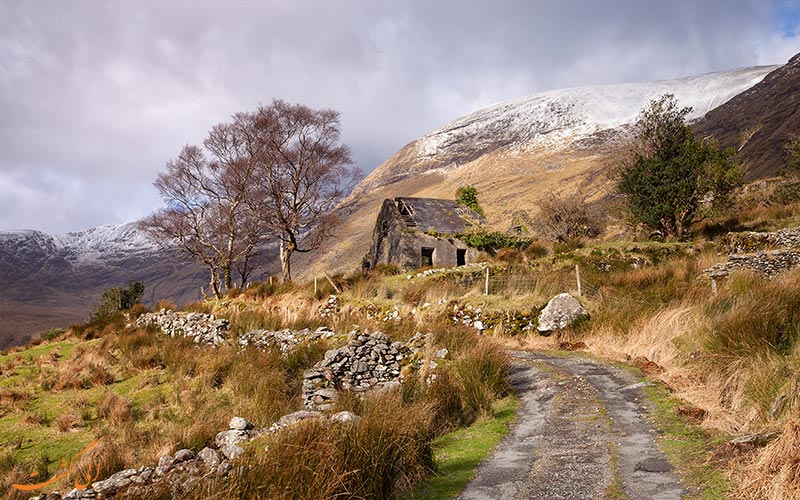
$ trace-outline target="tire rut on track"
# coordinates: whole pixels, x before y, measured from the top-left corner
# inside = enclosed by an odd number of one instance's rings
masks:
[[[618,369],[585,358],[575,357],[560,358],[532,352],[512,351],[513,362],[511,374],[512,383],[519,397],[517,419],[511,431],[489,458],[478,469],[476,478],[469,483],[459,500],[523,499],[534,500],[588,500],[593,499],[678,500],[685,492],[667,459],[656,447],[654,430],[646,419],[648,411],[640,384],[630,375]]]

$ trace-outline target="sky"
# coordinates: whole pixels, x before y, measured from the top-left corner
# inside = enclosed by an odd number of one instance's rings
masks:
[[[669,0],[519,0],[421,0],[229,1],[0,0],[0,230],[36,229],[58,234],[99,225],[135,221],[162,205],[152,182],[185,144],[200,144],[212,126],[241,111],[251,111],[276,99],[340,111],[343,137],[361,170],[369,172],[409,142],[469,112],[494,103],[557,88],[673,78],[754,65],[781,64],[800,51],[800,0]]]

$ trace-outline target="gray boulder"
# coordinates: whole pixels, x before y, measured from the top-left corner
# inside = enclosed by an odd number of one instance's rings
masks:
[[[548,335],[554,331],[560,330],[572,325],[582,318],[588,317],[588,313],[576,299],[567,293],[562,293],[552,298],[541,312],[538,321],[537,330],[544,335]]]

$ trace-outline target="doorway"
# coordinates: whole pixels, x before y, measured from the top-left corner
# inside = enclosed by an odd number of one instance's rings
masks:
[[[421,267],[433,266],[433,258],[434,248],[426,247],[421,247]]]

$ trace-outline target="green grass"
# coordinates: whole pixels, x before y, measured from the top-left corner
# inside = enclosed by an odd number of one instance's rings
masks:
[[[491,452],[509,430],[509,426],[516,413],[518,402],[514,396],[508,396],[494,403],[493,415],[489,418],[483,418],[467,428],[457,430],[439,437],[433,441],[438,472],[429,480],[412,492],[411,498],[418,500],[442,500],[451,498],[459,494],[473,476],[476,468]]]
[[[707,460],[708,452],[717,445],[728,440],[727,436],[710,436],[700,428],[685,421],[676,411],[681,402],[670,395],[662,383],[645,388],[647,396],[655,404],[654,425],[663,433],[659,440],[659,445],[683,478],[694,491],[685,497],[690,500],[724,500],[730,498],[731,485],[722,471]]]

